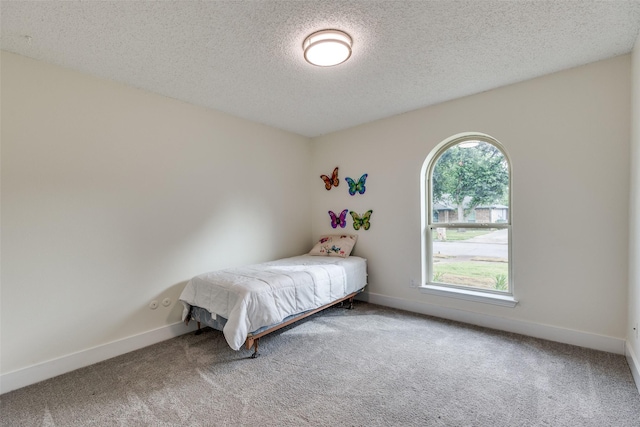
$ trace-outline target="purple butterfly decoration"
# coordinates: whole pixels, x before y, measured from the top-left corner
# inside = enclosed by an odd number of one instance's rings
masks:
[[[348,209],[346,209],[341,212],[339,216],[337,215],[332,211],[328,211],[329,214],[331,218],[331,224],[332,228],[337,228],[339,225],[342,229],[346,227],[346,218],[348,211]]]

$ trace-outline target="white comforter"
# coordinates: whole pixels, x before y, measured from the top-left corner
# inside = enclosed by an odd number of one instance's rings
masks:
[[[214,315],[228,319],[223,331],[226,340],[232,349],[239,350],[244,343],[249,332],[255,331],[262,327],[278,324],[289,316],[320,307],[361,289],[366,285],[366,261],[358,257],[324,257],[305,255],[266,263],[211,272],[196,276],[188,282],[180,297],[184,305],[183,321],[188,314],[190,306],[198,306],[206,309]]]

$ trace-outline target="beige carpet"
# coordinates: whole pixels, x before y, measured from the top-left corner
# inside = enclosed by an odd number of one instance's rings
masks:
[[[189,334],[0,396],[0,414],[2,426],[432,426],[640,426],[640,397],[623,356],[474,327],[359,302],[352,311],[335,307],[261,340],[261,357],[249,360],[250,351],[236,352],[228,348],[220,332],[209,329],[199,336]]]

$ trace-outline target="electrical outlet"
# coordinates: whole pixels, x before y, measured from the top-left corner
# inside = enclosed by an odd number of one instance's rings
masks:
[[[412,288],[416,288],[417,286],[417,281],[415,279],[411,278],[410,281],[409,286]]]

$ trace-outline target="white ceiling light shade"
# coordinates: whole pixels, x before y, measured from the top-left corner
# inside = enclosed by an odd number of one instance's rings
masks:
[[[310,63],[317,66],[327,67],[337,65],[346,61],[351,55],[352,40],[350,36],[342,31],[329,29],[316,32],[308,36],[303,43],[304,57]]]

